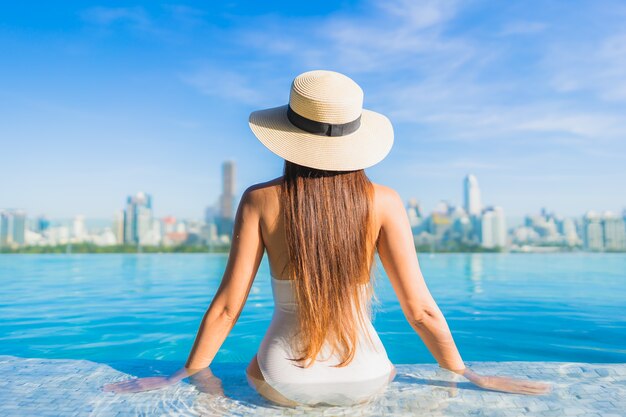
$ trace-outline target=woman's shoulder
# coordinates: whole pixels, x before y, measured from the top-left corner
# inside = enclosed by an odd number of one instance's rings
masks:
[[[271,180],[251,185],[242,193],[242,201],[253,206],[259,207],[267,204],[267,202],[273,200],[277,196],[277,192],[280,186],[283,176]]]
[[[398,192],[394,188],[380,184],[372,183],[374,187],[374,206],[377,214],[383,217],[390,215],[394,216],[398,215],[405,210],[403,202]]]
[[[266,191],[271,188],[276,187],[282,182],[283,178],[284,177],[280,176],[268,181],[261,182],[254,184],[250,185],[244,192],[244,194],[249,193],[259,192]]]
[[[401,198],[398,192],[394,188],[384,185],[376,183],[372,183],[374,188],[374,193],[375,199],[377,203],[390,204],[397,204],[398,202],[402,202]]]
[[[251,185],[244,191],[244,194],[260,194],[264,192],[270,191],[274,191],[279,187],[282,182],[283,178],[284,177],[280,176],[271,180]]]

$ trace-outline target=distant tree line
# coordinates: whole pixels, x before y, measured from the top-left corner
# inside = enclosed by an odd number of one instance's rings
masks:
[[[415,246],[417,253],[426,253],[430,252],[437,253],[480,253],[487,252],[491,253],[506,252],[505,248],[498,247],[492,248],[485,248],[477,244],[469,244],[451,241],[443,245],[417,244]]]
[[[77,244],[69,244],[45,246],[27,246],[10,248],[8,247],[0,248],[0,253],[35,254],[105,254],[118,253],[122,254],[151,253],[228,253],[231,245],[225,244],[213,245],[209,246],[205,245],[187,245],[163,246],[114,245],[101,246],[90,243],[81,243]]]
[[[48,246],[0,247],[0,254],[126,254],[149,253],[228,253],[230,249],[230,245],[224,243],[209,245],[198,244],[194,245],[184,244],[172,246],[158,246],[118,245],[101,246],[90,243],[81,243],[77,244],[68,244]],[[415,246],[417,253],[493,253],[506,252],[508,249],[499,247],[493,248],[485,248],[479,245],[475,245],[453,242],[449,242],[446,246],[424,244]],[[580,248],[563,248],[563,251],[576,251]],[[617,250],[611,251],[607,250],[603,252],[624,252]]]

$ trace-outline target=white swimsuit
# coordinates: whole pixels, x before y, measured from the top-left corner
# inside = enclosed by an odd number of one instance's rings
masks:
[[[266,382],[285,397],[298,403],[312,405],[318,404],[341,405],[349,405],[369,400],[376,394],[385,390],[393,366],[379,337],[368,316],[364,314],[366,325],[375,349],[369,343],[365,334],[360,334],[354,359],[345,367],[331,367],[341,362],[337,354],[329,357],[330,347],[326,342],[312,367],[302,368],[288,358],[296,358],[289,342],[297,328],[296,306],[291,280],[281,280],[271,277],[275,307],[271,323],[261,343],[257,356],[259,367]]]

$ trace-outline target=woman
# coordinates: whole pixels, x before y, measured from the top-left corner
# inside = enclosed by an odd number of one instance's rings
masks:
[[[550,386],[534,382],[478,375],[465,367],[444,317],[430,294],[420,271],[410,227],[402,201],[396,192],[390,188],[370,182],[363,170],[381,161],[390,151],[393,141],[393,128],[385,116],[362,108],[363,92],[353,80],[339,73],[328,71],[312,71],[300,75],[293,81],[288,105],[252,113],[249,121],[252,131],[268,149],[285,159],[284,176],[252,187],[244,192],[237,212],[230,256],[221,284],[202,322],[185,367],[169,378],[147,378],[109,385],[108,389],[115,391],[138,391],[157,388],[195,374],[210,380],[213,376],[207,369],[241,313],[265,250],[268,256],[275,307],[273,318],[257,353],[247,368],[248,382],[264,397],[280,405],[315,404],[347,405],[367,401],[384,390],[395,375],[395,370],[371,322],[370,309],[372,295],[371,268],[377,251],[407,320],[422,339],[441,367],[466,377],[480,387],[509,392],[532,394],[546,393]]]

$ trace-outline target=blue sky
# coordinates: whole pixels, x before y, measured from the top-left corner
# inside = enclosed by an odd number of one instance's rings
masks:
[[[248,113],[256,109],[285,104],[293,76],[311,69],[328,69],[343,72],[359,83],[365,91],[365,107],[388,115],[397,132],[394,147],[385,161],[367,171],[372,180],[396,188],[404,198],[417,197],[428,211],[441,199],[461,204],[462,180],[466,172],[477,174],[485,203],[502,205],[509,216],[519,216],[546,207],[566,215],[579,215],[588,209],[620,211],[626,204],[626,27],[626,3],[615,1],[465,1],[372,1],[308,2],[278,1],[165,3],[147,2],[63,2],[63,8],[50,2],[15,2],[4,4],[0,19],[0,207],[22,207],[32,216],[44,213],[53,218],[81,214],[94,218],[107,218],[123,206],[126,195],[142,190],[152,194],[157,216],[198,217],[219,195],[220,165],[225,158],[237,161],[239,193],[248,185],[279,176],[283,162],[258,143],[247,126]]]

